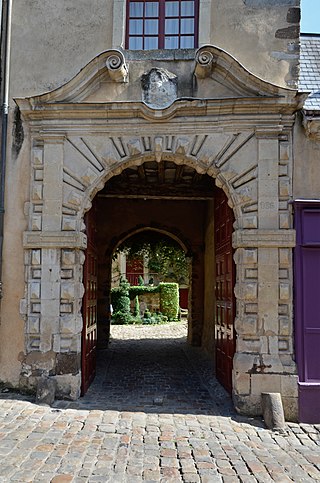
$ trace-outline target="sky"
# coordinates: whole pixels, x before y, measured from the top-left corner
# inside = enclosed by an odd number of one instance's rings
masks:
[[[301,0],[302,17],[301,24],[301,32],[306,33],[320,33],[320,0]]]

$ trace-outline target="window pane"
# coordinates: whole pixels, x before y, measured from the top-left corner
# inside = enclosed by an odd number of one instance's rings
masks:
[[[180,48],[194,48],[194,36],[184,36],[180,38]]]
[[[130,38],[129,39],[129,49],[134,50],[142,50],[143,46],[142,42],[142,38],[140,37],[132,37]]]
[[[158,34],[158,20],[145,20],[145,34]],[[185,32],[188,33],[190,32]]]
[[[166,19],[165,22],[165,34],[178,34],[179,32],[179,19]]]
[[[145,50],[159,49],[158,48],[158,37],[145,37]]]
[[[175,16],[179,16],[179,2],[177,1],[166,1],[165,4],[165,15],[166,17]]]
[[[159,3],[157,2],[147,2],[145,5],[145,17],[158,17],[159,13],[157,12],[159,12],[158,7],[159,9]]]
[[[143,17],[143,2],[131,2],[130,5],[130,14],[129,12],[130,17]]]
[[[182,1],[181,4],[181,16],[194,16],[194,1]]]
[[[171,37],[167,36],[165,38],[165,49],[175,49],[179,47],[179,41],[178,43],[179,38],[177,37],[169,36]]]
[[[143,32],[143,20],[130,20],[129,23],[129,33],[132,34],[142,34]]]
[[[183,34],[193,34],[194,32],[194,19],[189,19],[189,18],[187,19],[181,19],[181,25],[180,29],[181,29],[180,33]]]

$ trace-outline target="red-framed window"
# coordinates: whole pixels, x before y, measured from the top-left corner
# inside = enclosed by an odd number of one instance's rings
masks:
[[[126,31],[126,49],[136,50],[171,49],[194,48],[198,47],[198,29],[199,7],[199,0],[127,0]]]

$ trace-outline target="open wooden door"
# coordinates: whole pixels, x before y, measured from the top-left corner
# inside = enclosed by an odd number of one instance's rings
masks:
[[[216,377],[230,394],[232,391],[232,377],[233,359],[235,351],[235,336],[234,329],[235,307],[234,284],[235,286],[235,265],[233,260],[232,237],[234,218],[233,211],[228,205],[226,195],[220,189],[215,198],[215,248],[216,270],[216,306],[215,329],[216,351]]]
[[[96,237],[96,211],[94,203],[91,209],[86,215],[85,218],[87,238],[87,247],[85,255],[85,260],[83,272],[83,276],[85,291],[83,301],[82,313],[83,317],[82,346],[82,385],[81,394],[84,395],[94,378],[96,370],[96,357],[97,335],[97,260]]]

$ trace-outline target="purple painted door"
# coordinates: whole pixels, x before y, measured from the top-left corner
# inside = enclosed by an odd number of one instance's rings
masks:
[[[297,201],[295,205],[296,214],[297,246],[295,252],[295,319],[296,351],[299,379],[299,417],[301,422],[320,423],[320,203]]]

